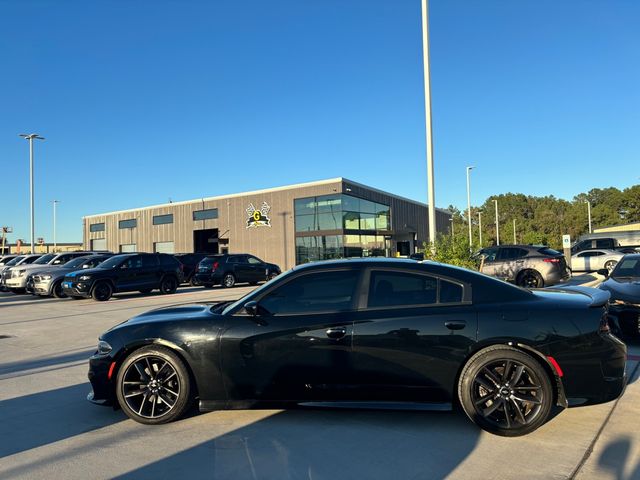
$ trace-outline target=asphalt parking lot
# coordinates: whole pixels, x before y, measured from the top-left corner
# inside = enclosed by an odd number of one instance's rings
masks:
[[[533,434],[518,438],[501,438],[480,431],[459,412],[294,410],[219,411],[201,415],[195,414],[172,424],[156,427],[143,426],[127,419],[122,412],[88,404],[87,358],[95,349],[98,335],[110,326],[152,308],[182,303],[235,299],[251,288],[242,287],[228,290],[185,288],[172,295],[119,295],[110,301],[37,299],[0,292],[0,478],[115,478],[318,479],[360,478],[375,479],[501,478],[580,479],[640,479],[640,388],[638,363],[640,346],[630,346],[629,383],[623,396],[614,403],[566,410]]]

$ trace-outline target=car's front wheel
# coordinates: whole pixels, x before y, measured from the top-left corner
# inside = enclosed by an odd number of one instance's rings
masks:
[[[97,301],[108,301],[111,297],[113,293],[113,289],[110,283],[105,281],[103,281],[96,284],[92,292],[92,298]]]
[[[553,388],[548,375],[538,361],[531,356],[514,348],[502,345],[488,348],[474,355],[465,366],[461,374],[458,388],[459,400],[467,416],[483,429],[491,433],[504,436],[518,436],[527,434],[535,430],[545,423],[549,417],[553,403]]]
[[[66,298],[67,295],[65,294],[63,289],[62,286],[62,281],[59,281],[54,284],[52,289],[52,293],[55,298]]]
[[[117,377],[116,392],[119,404],[127,416],[136,421],[145,424],[162,424],[170,422],[182,416],[189,407],[191,398],[189,373],[183,361],[174,353],[166,348],[154,346],[147,346],[133,352],[124,362],[119,369]]]

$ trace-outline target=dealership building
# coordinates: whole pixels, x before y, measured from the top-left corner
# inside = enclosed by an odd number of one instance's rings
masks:
[[[317,260],[350,257],[411,255],[428,239],[428,210],[425,204],[372,188],[344,178],[326,180],[241,193],[159,205],[83,217],[83,242],[86,249],[119,252],[155,252],[178,253],[204,252],[211,253],[249,253],[287,269],[295,265]],[[448,232],[450,212],[436,208],[436,228],[438,232]]]

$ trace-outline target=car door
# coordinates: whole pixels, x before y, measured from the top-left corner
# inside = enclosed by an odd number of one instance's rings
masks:
[[[248,254],[247,259],[248,263],[251,268],[252,282],[258,282],[266,280],[267,276],[266,265],[259,259],[253,256],[249,255]]]
[[[352,381],[350,363],[354,305],[358,297],[360,270],[356,268],[345,268],[299,273],[277,283],[257,298],[257,316],[253,317],[242,309],[229,316],[221,340],[221,358],[227,390],[231,400],[251,399],[262,401],[284,400],[301,401],[344,399],[349,385]]]
[[[439,277],[422,272],[412,272],[397,269],[372,268],[363,280],[363,287],[367,292],[366,298],[361,299],[360,309],[354,316],[352,367],[355,380],[354,396],[363,401],[396,401],[451,402],[450,393],[453,389],[452,381],[476,339],[477,316],[471,304],[471,287],[454,279]]]
[[[116,280],[116,291],[130,291],[139,289],[140,282],[139,277],[142,267],[142,260],[140,255],[136,255],[126,259],[119,268]]]
[[[513,282],[517,277],[518,273],[525,267],[525,257],[527,254],[527,250],[516,247],[500,247],[496,264],[496,277]]]
[[[160,281],[163,273],[159,261],[159,256],[155,254],[141,255],[141,268],[137,280],[139,289],[152,289],[159,288]]]
[[[573,256],[571,260],[571,267],[573,271],[585,271],[585,259],[589,256],[591,252],[581,252]]]
[[[246,255],[234,255],[229,257],[228,264],[233,265],[236,282],[240,283],[249,282],[253,282],[254,275],[254,271],[252,267],[248,262]]]

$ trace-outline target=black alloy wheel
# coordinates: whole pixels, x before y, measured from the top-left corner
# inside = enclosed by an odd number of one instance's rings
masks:
[[[168,349],[154,346],[147,346],[133,352],[124,362],[118,371],[116,392],[119,403],[126,415],[138,422],[145,424],[161,424],[170,422],[181,416],[190,405],[190,378],[186,366],[178,356]]]
[[[529,288],[542,288],[544,285],[544,281],[540,273],[534,270],[524,270],[518,277],[517,285],[522,287]]]
[[[229,273],[224,276],[223,279],[222,283],[223,287],[228,288],[230,288],[234,286],[236,282],[234,275]]]
[[[113,293],[113,289],[110,283],[106,281],[101,281],[96,284],[93,289],[92,294],[92,298],[97,301],[108,301],[111,297]]]
[[[517,349],[506,346],[495,346],[482,351],[470,359],[462,372],[458,389],[461,404],[468,417],[484,430],[501,436],[520,436],[531,432],[543,425],[549,417],[553,402],[553,391],[550,379],[543,367],[531,356]]]
[[[160,292],[163,294],[172,294],[176,292],[178,286],[178,282],[176,278],[172,276],[167,276],[163,278],[160,287]]]
[[[62,281],[58,281],[53,285],[52,289],[52,293],[55,298],[66,298],[67,296],[64,292],[62,286]]]

